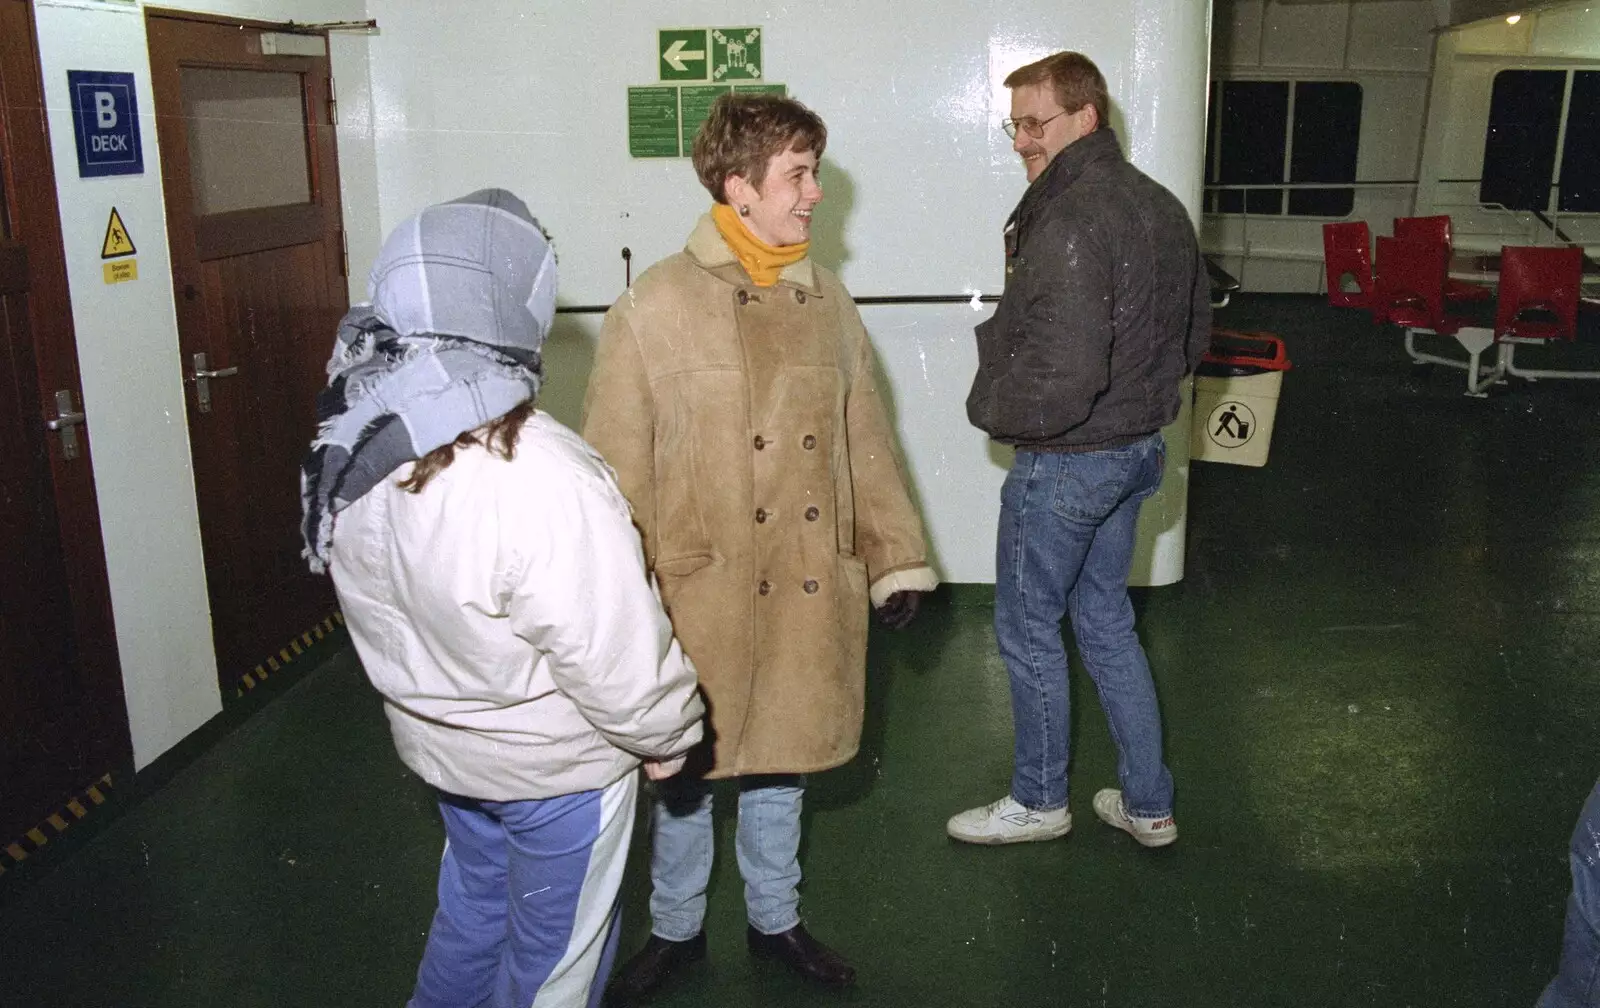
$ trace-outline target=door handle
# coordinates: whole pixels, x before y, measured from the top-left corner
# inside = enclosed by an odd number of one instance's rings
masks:
[[[193,355],[194,374],[188,379],[195,385],[197,411],[201,413],[209,413],[212,409],[212,401],[210,387],[210,380],[235,376],[240,372],[237,366],[210,370],[207,354],[202,352]]]
[[[60,435],[63,460],[75,460],[79,455],[77,434],[75,428],[86,423],[86,414],[73,408],[73,396],[71,390],[60,390],[55,395],[57,417],[44,422],[46,429]]]

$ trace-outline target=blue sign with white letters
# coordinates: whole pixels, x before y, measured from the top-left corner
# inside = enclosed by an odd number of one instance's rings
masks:
[[[133,73],[68,70],[80,178],[143,173],[144,168]]]

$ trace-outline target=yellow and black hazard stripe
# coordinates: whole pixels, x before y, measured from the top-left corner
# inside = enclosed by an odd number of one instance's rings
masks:
[[[338,627],[342,627],[345,621],[341,613],[336,611],[330,616],[292,640],[249,672],[240,677],[236,686],[235,698],[240,697],[253,690],[302,656],[316,643],[324,639]]]
[[[113,787],[113,775],[108,771],[95,781],[68,798],[63,805],[36,826],[0,849],[0,876],[13,869],[44,848],[52,837],[65,833],[70,826],[88,817],[95,808],[108,802],[107,794]]]

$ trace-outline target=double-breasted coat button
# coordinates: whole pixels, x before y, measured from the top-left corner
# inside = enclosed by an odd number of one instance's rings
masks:
[[[764,580],[759,583],[758,588],[759,594],[763,596],[770,594],[772,586],[771,586],[770,582]]]
[[[808,594],[815,594],[819,589],[819,585],[817,581],[813,579],[809,579],[804,582],[803,587],[804,591]]]
[[[765,438],[760,435],[755,435],[753,442],[754,448],[757,450],[763,450],[767,443]]]
[[[802,291],[797,290],[795,293],[797,303],[801,304],[805,304],[807,300],[807,295]]]
[[[749,300],[749,294],[744,290],[740,290],[737,295],[738,302],[742,305],[748,304]]]
[[[809,434],[804,436],[802,443],[804,448],[808,450],[815,449],[817,441],[814,435]]]
[[[758,508],[755,514],[755,520],[759,523],[763,523],[767,521],[768,513],[765,509]]]
[[[814,506],[806,508],[805,515],[806,520],[810,521],[814,521],[818,520],[820,513],[819,507]]]

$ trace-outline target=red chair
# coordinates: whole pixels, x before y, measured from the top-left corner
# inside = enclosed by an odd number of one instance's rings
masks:
[[[1452,220],[1448,215],[1434,215],[1436,216],[1395,218],[1393,224],[1394,237],[1409,241],[1429,241],[1442,243],[1447,251],[1447,259],[1453,253]],[[1451,279],[1447,275],[1445,292],[1447,300],[1462,301],[1486,301],[1494,295],[1491,289],[1482,285]]]
[[[1366,221],[1324,223],[1323,228],[1327,293],[1330,305],[1342,307],[1371,308],[1374,291],[1370,231]],[[1355,293],[1344,290],[1344,278],[1349,275],[1359,289]]]
[[[1417,242],[1381,235],[1377,240],[1377,268],[1372,309],[1375,322],[1392,322],[1407,329],[1408,350],[1413,330],[1451,335],[1469,320],[1448,315],[1445,306],[1445,284],[1448,265],[1448,248],[1434,241]]]
[[[1496,339],[1522,341],[1575,340],[1583,263],[1583,250],[1576,247],[1507,247],[1502,248],[1499,293],[1495,324]],[[1537,312],[1554,318],[1524,318],[1529,312]]]

